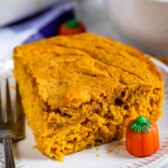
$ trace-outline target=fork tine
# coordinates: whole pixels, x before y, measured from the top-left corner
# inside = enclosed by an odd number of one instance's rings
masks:
[[[9,93],[10,96],[9,97],[10,100],[12,113],[13,117],[13,121],[16,122],[17,120],[17,101],[16,103],[17,99],[17,96],[16,91],[17,93],[16,83],[15,79],[13,77],[9,77],[8,80],[8,87],[10,95]]]
[[[1,95],[1,108],[2,116],[2,120],[5,124],[7,121],[7,79],[2,78],[1,81],[0,85]]]
[[[24,115],[22,115],[22,108],[20,100],[20,97],[17,91],[16,83],[13,77],[8,76],[8,77],[0,79],[0,120],[2,120],[0,123],[0,141],[1,139],[4,145],[5,157],[5,168],[16,168],[15,163],[12,151],[12,146],[11,148],[12,142],[12,140],[20,140],[24,138]],[[19,99],[19,103],[18,101]]]

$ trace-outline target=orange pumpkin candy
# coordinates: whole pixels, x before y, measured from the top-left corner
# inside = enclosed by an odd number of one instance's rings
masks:
[[[70,20],[61,25],[60,29],[59,30],[59,35],[70,35],[77,34],[81,33],[86,32],[86,29],[82,22],[80,22],[74,19]]]
[[[148,156],[156,152],[159,148],[160,144],[159,140],[159,136],[157,124],[153,121],[149,120],[142,116],[139,116],[137,119],[132,121],[128,126],[126,132],[126,147],[127,151],[131,154],[139,157],[143,157]]]

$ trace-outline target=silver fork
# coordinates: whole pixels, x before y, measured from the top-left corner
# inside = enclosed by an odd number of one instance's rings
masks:
[[[5,161],[5,168],[15,168],[15,163],[12,150],[12,142],[20,140],[24,138],[24,116],[22,112],[22,108],[21,104],[20,97],[16,83],[15,79],[12,77],[8,77],[6,78],[1,78],[0,83],[0,131],[0,141],[3,142],[4,147]]]

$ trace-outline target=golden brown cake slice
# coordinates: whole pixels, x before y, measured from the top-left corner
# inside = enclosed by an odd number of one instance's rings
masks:
[[[161,109],[163,94],[163,87],[161,74],[150,60],[150,57],[144,57],[143,53],[131,47],[103,37],[88,33],[71,36],[59,36],[20,46],[15,49],[14,56],[15,67],[13,71],[18,82],[24,108],[29,124],[33,131],[37,144],[37,148],[43,153],[59,160],[63,160],[64,155],[79,151],[83,149],[110,142],[113,140],[120,139],[124,136],[125,125],[131,120],[142,114],[151,119],[157,120],[161,115]]]

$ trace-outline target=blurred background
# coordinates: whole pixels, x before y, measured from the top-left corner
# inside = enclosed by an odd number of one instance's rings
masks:
[[[39,39],[57,35],[60,25],[66,21],[75,18],[81,21],[85,26],[87,31],[106,36],[134,46],[149,54],[156,55],[161,55],[165,56],[168,55],[168,0],[14,0],[10,1],[4,0],[0,0],[0,50],[4,51],[2,55],[6,55],[6,49],[11,49],[15,46],[27,42],[31,42]]]

